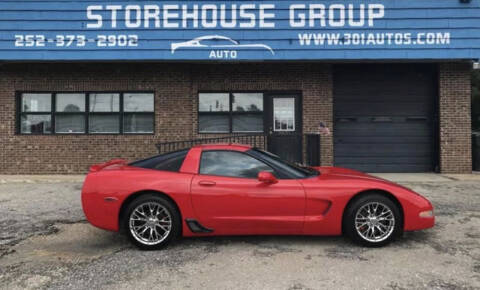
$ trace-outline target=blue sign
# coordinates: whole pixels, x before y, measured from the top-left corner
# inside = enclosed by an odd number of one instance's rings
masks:
[[[51,0],[41,1],[7,1],[0,2],[0,60],[217,60],[224,61],[257,60],[273,61],[280,60],[358,60],[433,59],[480,59],[480,0],[473,0],[469,3],[453,0],[434,1],[430,0],[323,0],[313,1],[291,0],[263,1],[128,1],[83,0],[79,1]]]

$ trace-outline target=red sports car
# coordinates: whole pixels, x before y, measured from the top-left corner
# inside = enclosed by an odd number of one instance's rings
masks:
[[[178,237],[225,235],[339,235],[344,234],[362,245],[371,246],[385,245],[404,232],[434,227],[433,206],[427,199],[409,189],[382,179],[349,169],[329,167],[301,167],[282,160],[273,154],[246,145],[233,145],[211,144],[169,153],[130,163],[120,160],[115,160],[102,164],[92,166],[82,188],[82,206],[88,220],[93,226],[112,231],[125,231],[134,243],[142,249],[156,249],[164,246]]]

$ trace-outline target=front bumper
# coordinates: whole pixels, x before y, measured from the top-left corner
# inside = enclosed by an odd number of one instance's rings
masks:
[[[435,221],[434,210],[433,205],[425,198],[415,193],[415,197],[404,205],[404,215],[405,213],[404,222],[404,231],[413,231],[426,229],[431,228],[435,225]],[[426,213],[431,212],[431,215]]]
[[[433,216],[431,217],[420,217],[411,225],[407,227],[406,225],[404,229],[406,231],[413,231],[426,229],[434,227],[435,223],[435,217]]]

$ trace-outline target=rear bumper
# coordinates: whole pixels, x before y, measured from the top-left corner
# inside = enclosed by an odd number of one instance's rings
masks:
[[[81,200],[82,200],[82,207],[87,220],[94,226],[105,230],[114,231],[119,231],[119,221],[118,221],[120,206],[120,202],[118,199],[114,199],[106,197],[101,194],[97,193],[87,193],[83,192]]]

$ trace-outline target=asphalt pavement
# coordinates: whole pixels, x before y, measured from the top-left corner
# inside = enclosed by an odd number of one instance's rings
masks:
[[[290,237],[274,236],[197,238],[183,239],[162,251],[143,252],[130,245],[126,238],[118,234],[96,229],[85,221],[80,203],[81,177],[0,177],[0,289],[36,289],[40,288],[63,289],[480,289],[480,176],[467,176],[415,175],[413,179],[406,176],[383,176],[394,179],[428,197],[434,205],[438,223],[433,229],[405,234],[403,238],[384,248],[365,248],[354,245],[342,237]]]

